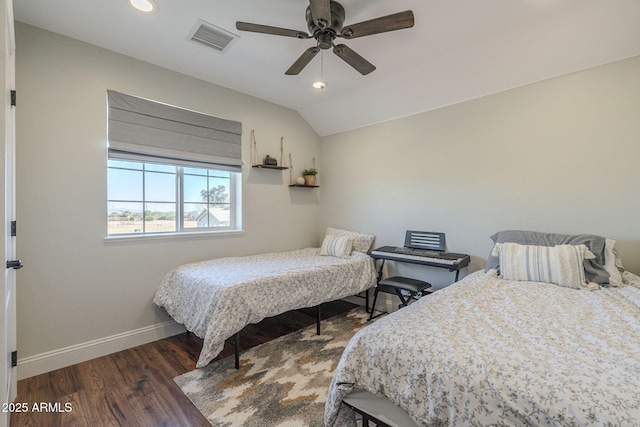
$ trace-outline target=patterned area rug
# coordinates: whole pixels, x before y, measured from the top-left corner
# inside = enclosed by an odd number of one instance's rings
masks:
[[[316,335],[316,326],[314,325],[268,342],[241,353],[241,366],[239,370],[235,370],[233,356],[210,364],[202,369],[196,369],[173,379],[214,427],[258,426],[301,427],[305,426],[322,427],[327,391],[341,355],[350,338],[367,324],[368,315],[363,308],[356,308],[349,312],[321,321],[321,335]]]

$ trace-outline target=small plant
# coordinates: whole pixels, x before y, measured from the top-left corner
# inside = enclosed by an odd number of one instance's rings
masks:
[[[302,171],[302,176],[313,176],[317,175],[318,171],[314,168],[309,168],[311,169],[306,169]]]
[[[276,166],[277,166],[277,159],[276,159],[268,154],[265,156],[264,163],[265,165]]]

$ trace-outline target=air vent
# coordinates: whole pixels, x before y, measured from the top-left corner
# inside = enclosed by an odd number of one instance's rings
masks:
[[[236,35],[212,24],[199,20],[187,38],[193,42],[206,46],[219,52],[225,52],[235,41],[239,36]]]

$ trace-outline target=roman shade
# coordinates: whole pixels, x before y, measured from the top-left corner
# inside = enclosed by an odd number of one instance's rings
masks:
[[[240,171],[242,166],[241,153],[241,145],[242,123],[219,118],[193,111],[113,91],[108,89],[108,137],[110,158],[115,158],[154,162],[169,162],[183,165],[201,167],[212,167],[235,171]]]

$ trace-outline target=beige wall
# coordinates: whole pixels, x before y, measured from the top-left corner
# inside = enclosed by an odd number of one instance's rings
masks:
[[[406,118],[322,138],[323,180],[320,230],[329,224],[371,232],[377,235],[376,244],[402,245],[405,229],[446,232],[449,250],[472,254],[472,270],[482,268],[491,247],[490,235],[499,230],[512,228],[564,233],[594,233],[616,239],[625,264],[634,273],[640,272],[640,66],[640,57],[599,67]],[[424,268],[415,272],[443,286],[452,275]]]
[[[285,250],[318,245],[317,229],[319,204],[317,192],[304,189],[289,189],[289,171],[257,170],[250,167],[250,131],[255,128],[259,152],[279,157],[280,137],[285,136],[285,150],[292,153],[298,170],[312,166],[312,157],[319,157],[319,137],[298,114],[294,111],[93,46],[22,24],[17,24],[17,88],[20,106],[17,111],[17,215],[19,223],[18,252],[26,267],[18,272],[18,342],[20,358],[25,358],[156,325],[170,319],[152,303],[155,288],[165,273],[173,267],[186,262],[223,256]],[[198,237],[106,244],[106,92],[107,88],[243,122],[243,235],[230,237]]]
[[[491,246],[488,236],[500,229],[517,228],[566,233],[596,233],[616,239],[627,268],[640,274],[640,200],[637,196],[640,179],[640,58],[634,58],[422,114],[320,139],[296,112],[118,54],[22,24],[17,24],[17,127],[18,253],[26,267],[18,272],[18,342],[20,359],[44,359],[58,352],[162,324],[170,319],[151,303],[157,283],[169,269],[185,262],[223,256],[283,250],[315,245],[326,226],[338,226],[377,234],[377,244],[402,244],[405,229],[446,231],[450,250],[473,254],[471,271],[482,267]],[[243,182],[244,234],[239,236],[186,238],[106,244],[106,92],[108,88],[243,122]],[[250,131],[255,128],[261,153],[278,154],[280,136],[285,136],[285,151],[293,153],[297,169],[310,167],[313,156],[318,160],[320,190],[288,189],[288,173],[250,169]],[[441,287],[453,278],[448,272],[403,267],[400,272],[424,277]],[[133,344],[122,338],[121,345]]]

